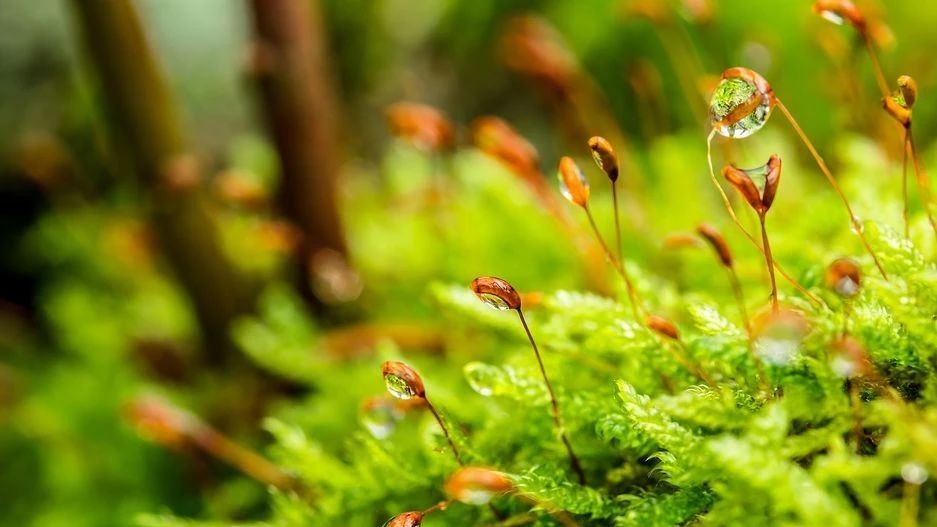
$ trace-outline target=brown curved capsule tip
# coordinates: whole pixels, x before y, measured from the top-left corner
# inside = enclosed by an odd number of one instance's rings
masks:
[[[904,106],[910,110],[915,105],[918,90],[916,81],[911,77],[907,75],[898,76],[897,82],[898,90],[904,102]]]
[[[733,165],[728,165],[723,168],[723,176],[739,193],[749,204],[754,210],[760,214],[766,211],[765,210],[759,190],[748,174],[742,170]]]
[[[847,335],[838,339],[832,343],[831,348],[833,352],[832,357],[832,367],[839,375],[849,378],[862,377],[866,377],[874,375],[874,367],[870,357],[866,349],[859,341],[852,337]]]
[[[762,193],[761,201],[765,211],[769,210],[775,198],[781,177],[781,166],[782,168],[781,158],[776,154],[772,154],[766,165],[765,187]]]
[[[697,226],[696,232],[712,246],[722,264],[726,267],[731,268],[733,263],[732,255],[727,243],[721,232],[716,227],[704,223]]]
[[[386,522],[383,527],[421,527],[424,515],[421,511],[410,511],[398,515]]]
[[[586,207],[589,199],[590,189],[588,182],[577,164],[569,156],[565,156],[560,159],[558,174],[561,193],[571,202],[581,207]]]
[[[849,0],[817,0],[813,5],[813,12],[836,24],[841,24],[845,21],[858,30],[864,31],[866,27],[866,22],[865,18],[859,9]]]
[[[506,310],[510,309],[517,310],[521,309],[522,304],[520,295],[510,283],[505,280],[495,277],[488,276],[475,278],[472,282],[471,287],[476,296],[482,301],[488,305],[500,310]]]
[[[452,499],[461,502],[476,505],[481,505],[489,502],[493,498],[511,492],[514,488],[513,482],[503,473],[485,467],[464,467],[451,475],[444,484],[444,492]]]
[[[614,150],[609,141],[602,137],[598,136],[593,136],[588,140],[588,144],[592,152],[593,158],[598,166],[603,170],[612,182],[618,181],[619,173],[619,162]]]
[[[861,286],[861,268],[857,262],[849,258],[840,258],[833,261],[827,268],[825,274],[825,281],[828,287],[832,289],[840,296],[846,298],[851,298],[858,294]]]
[[[499,57],[507,68],[542,84],[558,94],[567,93],[572,87],[578,72],[578,67],[574,57],[555,28],[542,18],[532,15],[523,15],[510,18],[498,46]]]
[[[534,146],[505,121],[497,117],[491,116],[484,116],[475,120],[471,126],[473,144],[481,151],[503,162],[519,175],[529,178],[536,177],[539,181],[539,156]]]
[[[393,396],[399,399],[410,399],[416,397],[425,398],[425,388],[422,379],[416,371],[406,364],[398,361],[386,361],[382,367],[382,372],[388,392]]]
[[[675,340],[679,340],[680,338],[678,329],[672,322],[658,315],[649,314],[645,318],[645,324],[648,328],[665,337]]]
[[[769,104],[774,105],[776,100],[773,90],[769,82],[762,76],[753,70],[743,67],[732,67],[723,71],[722,75],[722,79],[742,79],[754,85],[758,93],[768,99]]]
[[[388,107],[385,112],[388,124],[392,134],[413,144],[419,148],[431,151],[438,151],[450,148],[454,142],[453,127],[447,118],[438,110],[432,107],[422,104],[410,102],[398,102]]]
[[[884,110],[894,119],[900,124],[906,127],[910,126],[911,120],[911,113],[910,109],[904,106],[893,96],[888,96],[882,99],[882,105]]]

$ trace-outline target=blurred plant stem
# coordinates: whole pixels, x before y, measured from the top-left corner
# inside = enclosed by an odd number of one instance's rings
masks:
[[[211,363],[222,363],[232,347],[228,337],[228,325],[233,318],[247,311],[251,304],[252,289],[224,256],[216,231],[200,192],[200,172],[195,158],[189,153],[180,118],[159,65],[147,40],[136,8],[130,0],[72,0],[89,59],[97,75],[102,101],[107,107],[112,126],[112,139],[118,148],[125,149],[140,182],[148,192],[150,218],[165,255],[190,298],[201,329],[206,356]]]
[[[341,147],[338,136],[338,106],[328,62],[324,26],[317,1],[271,0],[250,0],[254,29],[254,39],[248,69],[258,88],[261,106],[277,150],[281,166],[279,198],[282,211],[304,234],[298,257],[300,288],[306,298],[321,307],[321,299],[317,300],[309,286],[312,260],[322,251],[347,257],[347,250],[338,211],[336,183],[340,167]]]

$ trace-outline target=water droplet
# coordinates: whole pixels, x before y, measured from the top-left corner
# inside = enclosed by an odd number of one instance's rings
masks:
[[[487,293],[481,293],[477,295],[485,304],[496,309],[501,310],[508,310],[512,308],[509,305],[505,300],[498,296],[493,294]]]
[[[401,410],[391,401],[385,398],[376,397],[366,401],[361,409],[360,419],[362,423],[372,436],[378,439],[385,439],[391,435],[399,422],[403,417]]]
[[[384,374],[384,379],[386,387],[389,393],[395,397],[402,400],[410,399],[418,395],[404,379],[392,373]]]
[[[842,25],[845,21],[843,17],[839,14],[833,11],[829,10],[820,10],[819,13],[820,16],[830,22],[837,25]]]
[[[564,156],[560,161],[557,177],[558,177],[560,190],[562,194],[566,199],[575,204],[582,207],[586,206],[590,193],[590,189],[589,184],[582,171],[570,157]]]
[[[483,505],[488,503],[497,496],[507,493],[513,489],[513,484],[505,474],[490,469],[479,467],[465,467],[453,474],[445,483],[444,490],[453,500],[472,505]]]
[[[790,364],[793,360],[807,331],[806,322],[800,314],[794,311],[784,310],[778,313],[771,313],[754,321],[756,337],[755,344],[758,355],[767,363],[782,366]]]
[[[859,291],[859,284],[848,276],[844,276],[835,284],[834,289],[838,295],[846,297],[851,297],[856,295]]]
[[[499,310],[521,309],[521,299],[519,293],[505,280],[495,277],[479,277],[473,280],[471,287],[473,291],[480,300],[489,306]]]
[[[423,513],[418,511],[412,511],[397,515],[386,522],[382,527],[419,527],[422,525]]]
[[[830,363],[830,367],[836,375],[842,378],[850,378],[855,376],[860,370],[860,368],[858,364],[850,358],[845,356],[840,355],[833,358]]]
[[[909,462],[904,464],[901,469],[901,473],[902,479],[908,483],[915,485],[921,485],[928,479],[929,475],[926,469],[918,463]]]
[[[495,366],[479,362],[472,362],[465,365],[463,371],[466,379],[472,389],[479,394],[485,397],[489,397],[493,395],[498,391],[498,387],[503,385],[509,381],[504,371]]]
[[[725,78],[719,84],[713,93],[710,105],[710,117],[713,128],[722,136],[739,139],[747,137],[761,129],[767,121],[773,108],[773,95],[759,91],[754,83],[742,78]]]

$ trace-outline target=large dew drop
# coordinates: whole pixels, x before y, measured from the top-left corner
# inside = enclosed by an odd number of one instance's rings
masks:
[[[512,307],[502,298],[496,295],[489,293],[478,293],[477,295],[479,299],[487,305],[496,309],[501,310],[508,310]]]
[[[389,372],[384,377],[386,387],[389,393],[396,398],[405,400],[413,398],[417,395],[406,381],[402,378]]]
[[[739,78],[730,78],[721,80],[713,93],[710,105],[710,115],[711,123],[716,132],[725,137],[740,139],[752,135],[764,126],[770,116],[772,108],[772,99],[770,95],[760,92],[755,84],[745,79]]]

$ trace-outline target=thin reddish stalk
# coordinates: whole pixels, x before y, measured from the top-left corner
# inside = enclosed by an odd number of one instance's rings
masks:
[[[578,477],[580,484],[585,484],[586,480],[585,475],[579,460],[574,451],[569,441],[563,426],[559,407],[557,399],[550,381],[548,377],[537,345],[534,339],[521,309],[517,309],[517,313],[531,345],[533,349],[539,368],[548,391],[551,402],[552,415],[555,426],[568,453],[570,460],[571,467]]]
[[[425,396],[424,399],[428,408],[439,425],[449,445],[457,462],[460,466],[464,466],[464,463],[461,457],[461,455],[450,434],[448,428],[435,407]]]
[[[638,299],[636,291],[629,275],[622,261],[615,257],[611,252],[600,232],[596,224],[589,208],[585,205],[584,209],[593,232],[606,256],[612,264],[615,269],[625,282],[627,291],[634,315],[637,320],[641,320],[641,314],[640,303]]]
[[[618,260],[623,263],[623,252],[621,234],[620,222],[618,206],[617,186],[615,181],[611,182],[615,230]]]
[[[905,132],[904,141],[902,152],[903,154],[902,186],[903,208],[904,232],[906,240],[910,237],[909,227],[910,221],[910,212],[907,180],[908,166],[908,152],[909,148],[908,143],[908,132],[906,128]]]
[[[769,274],[771,290],[771,297],[772,313],[779,313],[778,296],[772,254],[766,228],[766,214],[763,212],[759,214],[760,226],[765,258]]]
[[[826,164],[796,120],[780,99],[776,99],[776,104],[809,151],[814,158],[818,166],[843,203],[849,216],[853,229],[859,237],[865,249],[870,255],[883,278],[887,280],[888,278],[884,268],[865,236],[861,225],[858,219],[855,215],[847,198]]]
[[[913,164],[922,204],[935,235],[937,235],[937,224],[931,210],[931,201],[929,180],[917,153],[910,125],[906,129],[906,146],[912,159]]]
[[[713,128],[707,139],[707,158],[709,170],[712,182],[717,189],[721,197],[725,207],[731,219],[739,229],[745,236],[760,252],[764,253],[764,250],[752,234],[746,228],[741,222],[737,216],[727,195],[716,178],[712,162],[711,147],[712,140],[716,132]],[[773,268],[787,281],[796,289],[813,303],[819,307],[823,307],[825,305],[821,300],[811,293],[784,270],[777,261],[773,261]]]

